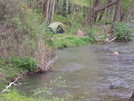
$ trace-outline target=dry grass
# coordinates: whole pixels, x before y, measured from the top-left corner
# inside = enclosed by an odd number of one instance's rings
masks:
[[[52,69],[52,65],[55,61],[56,58],[53,58],[52,60],[51,55],[52,52],[50,48],[47,48],[49,47],[45,45],[47,44],[45,44],[43,39],[40,37],[37,44],[37,50],[35,52],[35,58],[39,61],[39,65],[38,66],[37,71],[42,72],[44,72]]]
[[[55,59],[52,59],[51,56],[52,51],[47,45],[45,42],[45,41],[42,35],[37,35],[39,36],[35,39],[26,34],[25,34],[22,32],[16,32],[18,33],[14,32],[16,31],[10,30],[10,32],[8,28],[3,28],[5,29],[0,35],[0,58],[4,57],[8,62],[8,58],[12,58],[16,56],[20,56],[21,57],[25,56],[35,58],[39,63],[38,67],[37,68],[37,72],[42,72],[47,71],[52,69],[51,65],[54,63]]]

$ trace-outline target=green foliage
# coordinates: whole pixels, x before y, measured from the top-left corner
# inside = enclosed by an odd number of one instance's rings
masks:
[[[0,68],[5,65],[6,65],[6,59],[2,57],[0,59]]]
[[[13,60],[14,65],[18,67],[18,68],[22,68],[23,70],[27,70],[29,72],[34,72],[36,70],[38,62],[34,59],[33,58],[25,57],[14,57]]]
[[[4,66],[6,67],[2,67],[2,71],[6,76],[6,78],[4,78],[4,82],[6,82],[6,79],[10,81],[11,80],[18,74],[19,69],[16,68],[11,64],[7,65]],[[14,67],[14,68],[13,69],[13,67]]]
[[[122,22],[119,23],[116,23],[114,31],[114,34],[117,36],[116,40],[120,40],[121,41],[125,40],[126,41],[130,41],[131,39],[132,34],[132,30],[128,27],[129,26]]]
[[[91,0],[92,1],[86,0],[68,0],[71,2],[77,5],[83,6],[90,7],[90,5],[94,2]]]
[[[61,39],[58,39],[55,44],[57,48],[61,48],[68,47],[80,46],[92,43],[94,42],[92,38],[88,37],[79,37],[73,36],[69,36]]]
[[[38,13],[35,9],[29,9],[24,1],[19,1],[13,4],[15,5],[14,11],[16,8],[16,11],[12,17],[6,17],[6,20],[2,21],[5,23],[3,24],[2,24],[7,31],[8,33],[0,34],[0,42],[3,49],[1,55],[6,59],[4,60],[0,58],[0,65],[6,65],[5,61],[6,62],[8,62],[8,64],[12,64],[12,61],[8,61],[8,58],[11,57],[11,59],[16,58],[15,56],[19,56],[23,57],[28,56],[26,57],[34,58],[40,62],[41,63],[40,61],[42,57],[40,56],[43,54],[48,56],[42,56],[46,59],[42,59],[46,62],[49,55],[47,54],[51,54],[48,46],[53,44],[51,37],[54,34],[49,34],[45,32],[45,31],[47,24],[45,21],[43,14]],[[21,68],[23,67],[24,70],[33,71],[34,71],[36,66],[36,64],[35,60],[32,64],[32,59],[26,59],[26,60],[21,58],[20,60],[18,57],[18,60],[14,60],[15,64]],[[10,2],[9,5],[9,10],[6,12],[11,12],[9,11],[12,10],[11,6],[13,6]],[[11,28],[12,30],[8,32]],[[9,13],[10,16],[12,14],[10,13]],[[8,15],[4,15],[7,16],[9,15],[6,13]],[[49,49],[49,53],[48,51]],[[35,62],[35,64],[33,63]],[[7,54],[4,54],[5,53]],[[17,64],[18,63],[20,64]],[[31,67],[28,67],[29,66]]]
[[[23,70],[19,68],[18,68],[12,64],[11,63],[3,66],[1,66],[0,71],[0,90],[1,90],[6,87],[4,85],[9,83],[10,82],[19,75],[23,72],[25,71]]]
[[[1,94],[0,97],[0,101],[68,101],[70,100],[66,100],[63,98],[55,97],[48,99],[44,97],[38,97],[38,98],[34,96],[28,97],[24,95],[26,94],[21,94],[17,91],[14,89],[13,90],[7,93]]]
[[[89,34],[87,35],[95,41],[95,35],[92,31],[88,33]]]
[[[2,90],[5,86],[6,85],[1,82],[0,83],[0,91],[2,91]],[[1,101],[1,100],[0,99],[0,101]]]

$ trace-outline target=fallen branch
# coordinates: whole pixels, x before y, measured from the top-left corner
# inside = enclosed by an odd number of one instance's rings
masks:
[[[110,40],[107,38],[105,40],[106,43],[110,43],[114,41],[117,37],[115,36],[114,38]]]
[[[14,82],[18,81],[25,73],[23,73],[12,82],[7,86],[6,87],[3,91],[0,92],[0,94],[4,93],[4,92],[8,91],[8,90],[12,85],[17,86],[19,85]]]
[[[46,69],[50,69],[51,66],[56,62],[57,58],[57,56],[56,56],[50,61],[49,61],[46,67]]]
[[[114,41],[117,37],[116,35],[114,38],[110,40],[110,42]]]

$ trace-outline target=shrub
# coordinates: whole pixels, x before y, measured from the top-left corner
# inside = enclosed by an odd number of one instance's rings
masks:
[[[18,68],[22,68],[23,70],[27,70],[29,72],[34,72],[36,70],[37,64],[38,63],[35,59],[27,57],[17,57],[13,58],[13,61],[14,65],[18,67]]]
[[[120,40],[121,41],[125,40],[126,41],[130,41],[131,39],[131,35],[132,31],[131,30],[125,23],[121,22],[120,23],[116,23],[114,31],[114,33],[117,37],[116,40]]]

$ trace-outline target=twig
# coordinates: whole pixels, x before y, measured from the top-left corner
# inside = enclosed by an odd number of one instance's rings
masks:
[[[7,86],[6,87],[4,90],[0,92],[0,94],[4,93],[4,92],[8,91],[8,90],[12,85],[17,86],[19,85],[15,84],[15,82],[19,80],[25,73],[23,73],[12,82]]]
[[[113,89],[114,87],[111,82],[112,81],[108,80],[110,84],[110,89]]]
[[[50,61],[49,61],[46,67],[47,70],[49,67],[51,67],[52,63],[53,65],[57,59],[57,56],[56,56]]]

